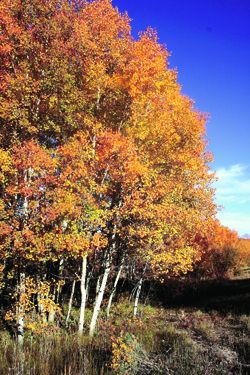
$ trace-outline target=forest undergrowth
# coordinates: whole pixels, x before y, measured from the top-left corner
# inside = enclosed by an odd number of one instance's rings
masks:
[[[57,324],[38,325],[27,331],[23,348],[20,348],[7,329],[2,329],[0,336],[0,375],[69,375],[132,374],[215,375],[246,375],[250,373],[250,313],[232,312],[213,310],[208,311],[188,306],[182,308],[178,307],[166,308],[140,304],[138,318],[133,318],[133,307],[127,298],[114,305],[109,319],[102,313],[95,336],[91,340],[87,333],[81,337],[77,334],[78,308],[72,309],[72,314],[67,331],[60,322],[64,317],[59,318]],[[91,311],[86,311],[86,326],[91,317]]]

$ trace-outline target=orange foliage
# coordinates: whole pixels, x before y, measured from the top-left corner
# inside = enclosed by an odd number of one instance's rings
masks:
[[[250,239],[240,239],[239,241],[238,248],[240,261],[240,265],[243,266],[250,266]]]
[[[217,221],[212,221],[209,227],[209,230],[205,236],[197,235],[196,240],[198,246],[200,246],[202,253],[201,261],[198,265],[196,270],[198,274],[203,276],[214,277],[224,277],[228,276],[228,273],[236,268],[238,261],[238,250],[237,250],[239,241],[237,232],[233,231],[228,228],[223,226]]]
[[[67,262],[76,261],[86,254],[94,271],[103,267],[101,254],[110,251],[115,265],[115,255],[125,254],[135,266],[137,276],[145,270],[147,276],[163,280],[168,276],[188,273],[204,252],[211,253],[211,249],[223,249],[233,244],[236,236],[213,221],[216,212],[211,185],[213,178],[208,166],[211,156],[206,150],[205,133],[206,117],[194,109],[193,101],[182,95],[177,79],[177,73],[168,67],[169,52],[158,41],[156,32],[150,29],[140,35],[138,41],[132,38],[128,14],[120,14],[109,0],[83,1],[76,11],[74,2],[51,0],[2,0],[0,6],[0,206],[0,255],[14,261],[22,270],[31,264],[34,268],[63,261],[67,270]]]

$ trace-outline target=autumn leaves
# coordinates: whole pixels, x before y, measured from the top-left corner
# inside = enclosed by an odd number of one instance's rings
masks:
[[[35,280],[35,285],[52,285],[46,296],[51,299],[51,306],[60,305],[65,290],[56,286],[53,280],[69,280],[81,290],[81,303],[79,331],[83,332],[85,307],[87,303],[94,306],[89,334],[93,335],[103,298],[110,295],[109,312],[119,277],[132,279],[137,285],[138,299],[142,281],[145,277],[164,281],[168,276],[188,273],[202,254],[201,244],[196,236],[206,236],[216,211],[211,184],[213,177],[207,165],[211,157],[206,151],[205,136],[205,118],[193,108],[193,102],[182,95],[176,80],[176,72],[168,68],[166,49],[158,43],[156,33],[149,29],[135,41],[130,32],[130,23],[127,15],[121,15],[109,0],[83,1],[76,11],[72,2],[2,0],[0,6],[0,57],[1,61],[0,100],[0,181],[1,185],[0,216],[0,247],[3,288],[6,288],[8,275],[12,278],[12,288],[21,291],[15,297],[20,300],[28,293],[24,279]],[[34,305],[38,319],[44,320],[38,305]],[[21,322],[24,326],[26,312],[22,311]]]

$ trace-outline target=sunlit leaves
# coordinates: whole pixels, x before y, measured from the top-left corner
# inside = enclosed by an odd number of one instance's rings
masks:
[[[207,152],[205,133],[206,117],[194,108],[194,103],[181,93],[176,71],[169,68],[167,49],[158,42],[157,33],[150,28],[134,39],[131,34],[130,20],[127,15],[119,13],[109,0],[82,1],[76,8],[75,2],[51,0],[19,1],[2,0],[0,6],[0,236],[0,255],[14,263],[12,275],[18,270],[49,268],[45,273],[50,278],[50,267],[63,263],[66,271],[70,261],[76,265],[81,257],[88,256],[88,270],[102,269],[106,253],[111,254],[114,270],[118,257],[127,258],[136,275],[163,280],[168,277],[186,274],[212,245],[220,248],[232,240],[229,233],[214,224],[215,207],[211,185],[214,177],[207,166],[212,157]]]

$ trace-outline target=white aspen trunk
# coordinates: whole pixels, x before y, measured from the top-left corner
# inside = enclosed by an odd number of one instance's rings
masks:
[[[114,283],[112,291],[110,296],[109,299],[106,312],[107,313],[107,317],[109,317],[113,298],[116,292],[117,285],[120,278],[120,277],[124,262],[123,258],[122,260],[119,267]]]
[[[55,319],[55,312],[53,308],[49,311],[48,316],[48,322],[50,323],[54,323]],[[53,290],[52,299],[55,303],[56,297],[56,290],[54,286],[53,285]]]
[[[39,292],[38,292],[37,296],[37,300],[38,312],[40,314],[42,322],[45,323],[47,322],[47,314],[44,310],[43,304],[42,302],[44,298],[44,295]],[[41,279],[39,275],[37,278],[38,291],[40,289]],[[46,278],[46,274],[44,278],[45,280]]]
[[[133,316],[135,317],[137,316],[138,308],[138,304],[141,290],[142,286],[142,282],[143,280],[142,277],[139,281],[138,286],[136,293],[136,295],[134,305]]]
[[[17,339],[18,345],[23,346],[24,338],[24,327],[25,321],[24,323],[25,311],[25,306],[23,306],[22,297],[25,293],[25,273],[20,273],[19,295],[18,319],[17,322]],[[27,222],[28,214],[28,205],[29,205],[27,196],[25,196],[24,199],[22,207],[23,211],[23,224],[24,226]],[[30,168],[27,170],[25,170],[24,175],[24,181],[29,187],[29,181],[32,173],[32,169]]]
[[[89,286],[91,278],[91,276],[88,276],[86,282],[86,304],[88,302],[89,294]]]
[[[95,295],[96,299],[99,292],[101,283],[101,281],[102,275],[99,275],[97,279],[96,288],[96,297]]]
[[[53,308],[50,312],[49,310],[48,321],[50,323],[54,323],[55,321],[55,314],[56,314]]]
[[[84,255],[82,259],[82,263],[81,282],[81,287],[80,285],[81,293],[81,303],[80,307],[79,324],[78,331],[81,336],[83,333],[84,322],[85,314],[86,297],[87,293],[86,284],[87,264],[87,255]]]
[[[104,272],[99,290],[97,295],[96,296],[93,312],[91,320],[89,329],[89,333],[90,337],[93,337],[99,313],[105,290],[108,278],[111,268],[112,259],[112,255],[115,249],[116,245],[116,234],[117,226],[115,223],[113,233],[111,237],[111,247],[108,249],[105,263]],[[120,200],[118,207],[120,208],[121,206],[121,202]]]
[[[17,330],[17,339],[18,345],[23,346],[24,338],[24,313],[25,315],[24,307],[22,301],[22,297],[25,293],[25,274],[21,272],[20,276],[19,295],[19,306],[18,311]]]
[[[100,273],[97,279],[96,285],[95,300],[97,299],[97,296],[99,292],[100,288],[101,282],[103,276],[102,271],[103,273],[103,270],[101,266],[99,271]],[[103,263],[105,260],[105,256],[103,259]]]
[[[43,311],[43,307],[42,306],[41,317],[42,317],[42,321],[43,323],[47,323],[48,319],[47,321],[47,316],[46,312]]]
[[[56,294],[55,292],[55,296],[54,298],[56,303],[59,303],[60,295],[62,287],[62,286],[59,282],[57,289]],[[64,258],[62,258],[59,263],[59,275],[60,279],[61,279],[64,267]]]
[[[111,254],[109,254],[108,253],[106,262],[103,276],[99,291],[96,297],[94,308],[90,325],[89,332],[90,337],[93,337],[98,317],[102,301],[108,278],[111,268]]]
[[[24,338],[24,316],[22,316],[24,315],[20,316],[18,320],[17,337],[18,345],[23,346]]]
[[[75,289],[76,281],[74,278],[72,285],[71,293],[68,305],[68,310],[66,319],[65,324],[67,328],[68,324],[70,318],[73,302],[74,295]]]
[[[38,297],[38,311],[41,316],[43,324],[44,323],[48,322],[47,321],[47,316],[45,311],[44,310],[43,304],[42,301],[44,298],[44,296],[43,295],[39,293],[37,297]]]
[[[96,107],[98,111],[100,106],[101,93],[101,89],[102,88],[98,87],[97,96]]]

